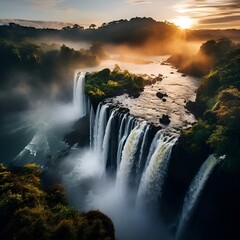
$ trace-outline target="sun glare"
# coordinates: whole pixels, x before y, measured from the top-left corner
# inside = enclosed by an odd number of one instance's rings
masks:
[[[193,24],[193,20],[191,18],[187,17],[180,17],[176,19],[175,18],[174,22],[176,25],[183,29],[186,29],[191,28]]]

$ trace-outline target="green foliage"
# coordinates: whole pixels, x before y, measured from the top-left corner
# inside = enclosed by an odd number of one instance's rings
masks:
[[[212,132],[212,126],[209,125],[205,122],[201,120],[199,120],[193,127],[183,132],[181,137],[184,145],[188,155],[194,156],[196,158],[200,157],[202,153],[203,149],[205,150],[203,151],[207,151],[208,147],[206,143]]]
[[[202,78],[200,82],[200,85],[197,92],[197,101],[206,108],[208,109],[212,107],[214,107],[208,104],[208,103],[210,99],[216,99],[219,93],[223,90],[232,87],[240,88],[240,49],[238,49],[230,53],[223,59],[219,60],[218,65],[207,75]]]
[[[210,136],[207,141],[207,142],[211,147],[214,151],[220,155],[226,154],[225,153],[229,146],[229,144],[228,140],[226,136],[226,130],[223,126],[217,125],[215,129]]]
[[[63,191],[63,187],[59,185],[55,185],[45,191],[41,186],[40,181],[41,170],[34,164],[29,164],[22,168],[18,168],[11,171],[2,165],[0,165],[0,238],[7,240],[18,240],[63,239],[74,240],[81,239],[85,240],[96,239],[102,240],[109,239],[114,239],[114,228],[110,219],[99,212],[93,212],[81,214],[67,205],[66,198]]]
[[[208,102],[211,97],[215,95],[215,93],[217,90],[219,86],[219,81],[218,72],[217,70],[213,70],[215,71],[211,71],[208,75],[205,76],[201,79],[199,87],[197,91],[197,97],[199,102],[203,103]]]
[[[102,70],[98,72],[88,73],[86,76],[86,87],[85,92],[91,97],[93,101],[98,102],[105,98],[123,94],[124,93],[128,93],[130,94],[137,93],[143,90],[144,86],[144,79],[137,75],[131,73],[126,70],[122,71],[118,65],[116,65],[113,71],[107,68]]]
[[[240,171],[240,163],[239,159],[240,151],[240,102],[240,50],[238,49],[230,53],[224,58],[219,60],[215,68],[207,75],[202,78],[197,93],[197,104],[203,107],[205,110],[201,120],[189,130],[185,132],[183,136],[187,139],[192,153],[196,154],[200,151],[205,151],[207,146],[212,152],[219,156],[226,155],[225,162],[226,169],[233,171]],[[215,45],[217,42],[210,42],[204,46],[206,52],[208,52],[212,49],[211,45]],[[226,41],[221,43],[219,47],[225,46],[225,43],[230,49],[231,45],[230,42]],[[215,49],[213,54],[216,54]]]

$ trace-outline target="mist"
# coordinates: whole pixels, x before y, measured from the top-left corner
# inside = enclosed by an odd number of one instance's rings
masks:
[[[57,168],[58,176],[61,176],[61,181],[67,194],[70,205],[81,211],[97,210],[101,211],[111,218],[115,226],[116,237],[120,239],[131,240],[137,239],[142,240],[150,239],[155,240],[159,239],[166,240],[174,239],[170,236],[169,230],[162,224],[157,211],[154,213],[150,212],[146,209],[138,208],[136,205],[136,193],[128,188],[126,192],[120,191],[116,185],[116,180],[114,176],[111,176],[104,172],[99,157],[92,149],[86,148],[82,149],[72,149],[71,154],[62,161]]]
[[[72,99],[72,91],[73,77],[75,69],[97,66],[102,58],[106,56],[102,47],[97,44],[88,44],[80,42],[73,44],[75,43],[67,43],[76,48],[81,47],[77,50],[67,46],[60,42],[54,43],[50,40],[42,45],[40,38],[38,43],[26,40],[18,42],[8,42],[0,39],[0,49],[1,53],[0,60],[1,79],[0,84],[0,112],[4,113],[21,110],[31,109],[48,103],[49,102],[58,102],[69,103]]]

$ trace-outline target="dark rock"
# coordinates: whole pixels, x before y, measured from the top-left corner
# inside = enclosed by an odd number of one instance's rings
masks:
[[[159,119],[160,123],[166,125],[170,124],[171,121],[170,120],[168,115],[163,114],[161,118]]]
[[[170,72],[170,74],[174,74],[174,72]]]
[[[169,96],[165,93],[157,92],[156,95],[158,98],[163,99],[164,97],[168,97]]]
[[[196,102],[188,101],[186,104],[186,109],[192,113],[196,118],[198,118],[202,116],[204,112],[204,107],[199,104]]]
[[[141,95],[140,94],[139,92],[133,92],[135,93],[131,93],[130,92],[129,97],[133,98],[137,98]]]
[[[131,111],[129,109],[124,107],[120,107],[118,110],[118,112],[123,113],[129,113]]]
[[[157,77],[153,79],[156,81],[162,81],[164,79],[161,77]]]
[[[164,102],[168,101],[164,98],[161,100]]]
[[[155,133],[162,129],[162,126],[154,124],[155,123],[150,123],[151,128],[153,128],[155,132]]]
[[[185,77],[186,77],[186,74],[183,74],[180,76]]]
[[[152,79],[152,84],[156,83],[156,79]]]

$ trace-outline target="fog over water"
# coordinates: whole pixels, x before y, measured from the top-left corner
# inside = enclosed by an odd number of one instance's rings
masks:
[[[162,74],[162,80],[152,85],[146,86],[144,91],[139,98],[133,99],[125,95],[110,100],[119,105],[130,109],[130,113],[140,118],[141,126],[136,121],[132,123],[131,133],[127,135],[129,137],[124,147],[120,165],[114,174],[109,174],[102,160],[102,156],[91,147],[78,148],[74,147],[70,149],[63,141],[64,135],[70,131],[72,125],[80,117],[79,112],[74,104],[53,103],[46,106],[41,106],[29,111],[7,116],[3,119],[1,138],[9,139],[1,145],[6,149],[5,163],[15,160],[15,164],[19,165],[29,162],[37,162],[52,174],[57,175],[64,186],[70,204],[82,211],[97,209],[108,215],[112,219],[115,226],[117,239],[124,240],[173,239],[169,226],[164,226],[161,220],[159,209],[146,201],[143,205],[137,203],[137,194],[139,185],[133,188],[121,183],[124,177],[131,178],[124,173],[121,176],[121,169],[124,169],[123,161],[127,161],[128,157],[132,157],[132,163],[127,163],[126,168],[132,169],[138,154],[138,140],[143,139],[144,133],[147,129],[147,125],[142,119],[159,124],[159,118],[164,114],[168,114],[172,122],[168,128],[171,134],[195,121],[194,117],[184,108],[186,100],[194,100],[197,83],[196,79],[188,76],[184,77],[169,65],[160,65],[168,56],[162,57],[144,57],[145,64],[139,64],[114,60],[104,60],[98,67],[85,69],[84,72],[100,70],[107,67],[112,69],[116,63],[124,70],[139,74],[146,74],[154,78]],[[147,182],[146,176],[158,176],[154,172],[154,164],[159,164],[159,171],[166,171],[171,152],[171,148],[178,136],[173,134],[172,138],[157,138],[152,154],[149,158],[149,168],[142,181],[142,193],[138,196],[148,196],[151,189],[155,192],[154,181]],[[167,93],[166,102],[164,102],[156,96],[157,92]],[[163,184],[165,172],[163,175],[158,175],[159,179],[157,186]],[[12,154],[8,154],[12,146],[11,139],[17,140],[13,148]],[[79,138],[83,137],[80,133]]]
[[[135,239],[145,240],[150,239],[173,239],[171,231],[171,226],[166,226],[162,223],[159,210],[155,201],[158,197],[154,198],[150,201],[141,199],[150,197],[157,192],[153,184],[156,179],[156,185],[160,187],[166,173],[161,171],[167,171],[167,165],[161,165],[157,160],[161,162],[166,154],[164,145],[166,140],[163,140],[163,146],[159,145],[159,149],[151,159],[152,162],[141,181],[147,182],[137,189],[125,186],[127,179],[131,176],[127,174],[135,160],[135,155],[134,144],[137,144],[138,139],[142,134],[141,127],[132,131],[132,138],[129,136],[124,148],[120,166],[117,169],[117,173],[113,175],[104,170],[105,166],[102,161],[101,153],[97,152],[92,148],[78,149],[72,149],[72,153],[66,158],[60,167],[62,173],[62,182],[67,192],[70,203],[82,211],[87,211],[93,209],[98,209],[108,215],[113,220],[116,230],[116,235],[118,239],[134,240]],[[184,107],[187,100],[194,100],[197,86],[197,79],[187,76],[183,76],[170,66],[161,64],[167,57],[153,57],[144,59],[148,64],[138,64],[113,60],[103,60],[98,68],[84,69],[84,71],[95,71],[107,67],[113,69],[116,63],[122,68],[138,74],[146,74],[152,77],[156,77],[161,73],[164,79],[150,86],[146,86],[144,91],[139,98],[133,99],[125,95],[114,98],[113,102],[130,109],[130,113],[143,119],[159,124],[159,118],[161,114],[169,114],[172,122],[168,128],[170,132],[174,132],[176,128],[182,128],[187,126],[195,121],[194,117],[186,111]],[[168,93],[167,102],[161,102],[163,101],[155,96],[158,91]],[[124,158],[128,159],[127,165],[124,167]],[[149,188],[149,193],[144,193],[144,188]],[[152,176],[152,180],[148,181],[148,176]],[[158,172],[153,172],[157,165]],[[129,158],[133,158],[131,164]],[[138,195],[136,191],[142,191]],[[154,175],[158,176],[158,181]],[[108,130],[106,126],[106,135]],[[156,160],[154,164],[154,157]]]

